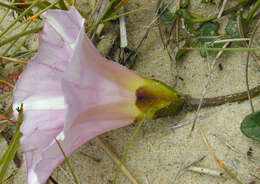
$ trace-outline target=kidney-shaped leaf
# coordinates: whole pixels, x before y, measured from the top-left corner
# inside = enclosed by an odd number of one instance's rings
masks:
[[[247,137],[260,141],[260,111],[259,111],[252,113],[246,116],[244,120],[242,121],[240,129],[241,129],[242,133],[246,135]]]

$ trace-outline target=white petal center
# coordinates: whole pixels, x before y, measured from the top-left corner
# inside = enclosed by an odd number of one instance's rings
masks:
[[[29,110],[61,110],[66,109],[66,105],[64,100],[64,96],[33,96],[26,99],[19,104],[14,104],[14,110],[19,107],[20,107],[21,103],[23,103],[23,109],[24,111]]]

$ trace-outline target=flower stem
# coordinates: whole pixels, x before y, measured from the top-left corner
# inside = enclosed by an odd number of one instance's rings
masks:
[[[217,106],[220,105],[227,103],[238,102],[243,101],[248,99],[248,91],[243,91],[245,92],[236,93],[228,95],[221,96],[210,98],[203,98],[201,107]],[[199,98],[193,98],[188,95],[186,95],[185,98],[185,106],[189,108],[187,109],[195,109],[199,106],[200,100]],[[252,98],[257,96],[260,95],[260,85],[256,86],[256,87],[249,90],[250,96]]]

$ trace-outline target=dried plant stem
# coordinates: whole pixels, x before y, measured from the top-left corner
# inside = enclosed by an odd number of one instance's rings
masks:
[[[199,102],[199,105],[198,105],[195,117],[194,123],[193,123],[191,131],[193,131],[195,127],[196,122],[199,115],[200,109],[202,106],[203,98],[205,97],[208,86],[211,80],[215,65],[216,62],[218,58],[222,55],[223,51],[224,50],[222,50],[218,52],[215,58],[212,62],[213,63],[209,64],[209,72],[207,81],[203,89],[202,96],[202,97]],[[228,46],[229,42],[228,42],[222,47],[225,48]],[[208,53],[206,49],[206,51],[208,57]]]
[[[106,145],[100,137],[96,137],[96,140],[99,144],[105,151],[119,168],[120,165],[120,161],[117,157]],[[133,176],[123,164],[121,164],[121,168],[126,177],[134,184],[138,184],[137,180],[136,180]]]
[[[34,2],[29,1],[26,1],[22,2],[17,2],[12,4],[16,6],[19,5],[29,5],[33,3]],[[48,0],[46,0],[40,0],[40,2],[44,2]]]
[[[16,87],[12,84],[4,80],[0,79],[0,83],[6,84],[7,85],[12,88]]]
[[[10,57],[0,56],[0,60],[5,60],[10,61],[21,64],[27,64],[27,61],[22,59],[12,58]]]
[[[244,37],[244,33],[243,28],[241,24],[241,19],[239,15],[237,18],[238,31],[240,36],[240,37]],[[259,67],[260,65],[260,60],[254,51],[252,52],[250,52],[250,53],[254,60],[258,65]],[[248,48],[252,47],[251,46],[250,47],[246,41],[243,41],[243,45]],[[254,35],[253,33],[251,36],[251,41],[252,39],[252,38]],[[256,31],[258,26],[257,25],[255,30]],[[258,24],[259,26],[259,23]]]
[[[127,47],[128,43],[127,38],[126,25],[125,16],[121,16],[119,19],[120,23],[120,47],[123,48]],[[123,12],[124,14],[124,7],[121,7],[119,11],[121,15]]]
[[[205,157],[206,156],[202,156],[202,157],[197,160],[196,160],[184,167],[178,170],[178,172],[177,172],[173,181],[172,184],[174,184],[179,176],[180,176],[181,172],[182,172],[192,166],[202,161]]]
[[[255,112],[251,97],[250,91],[249,88],[248,73],[249,58],[250,52],[247,53],[246,66],[245,70],[246,76],[245,75],[246,80],[246,84],[248,95],[248,97],[250,104],[252,112]],[[251,47],[253,40],[254,37],[257,29],[259,27],[259,23],[258,23],[254,30],[253,34],[251,36],[250,42],[248,46],[249,47]],[[247,44],[246,41],[245,44]],[[252,54],[255,55],[255,53]],[[258,59],[257,60],[258,62]]]
[[[217,17],[219,19],[221,17],[224,10],[225,6],[227,2],[227,0],[223,0],[221,8]]]
[[[213,176],[222,177],[223,177],[223,175],[224,173],[220,171],[215,170],[203,167],[194,166],[190,166],[187,170],[199,173]]]
[[[241,184],[243,184],[232,171],[225,166],[225,164],[220,161],[216,155],[212,148],[209,144],[206,137],[204,132],[202,128],[198,125],[197,126],[198,128],[201,136],[202,136],[204,142],[207,147],[209,152],[220,167],[234,180],[238,183]]]

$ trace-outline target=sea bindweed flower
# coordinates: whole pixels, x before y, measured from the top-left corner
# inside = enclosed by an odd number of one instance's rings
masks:
[[[13,108],[14,112],[23,103],[24,119],[20,130],[23,135],[20,140],[27,173],[27,184],[44,184],[53,171],[64,159],[62,154],[55,141],[55,137],[60,143],[67,156],[87,141],[105,132],[125,126],[145,117],[150,118],[174,112],[182,106],[184,101],[183,96],[162,83],[157,81],[147,79],[142,77],[122,66],[101,56],[95,47],[88,38],[85,33],[84,26],[84,20],[73,6],[69,11],[55,10],[49,10],[42,15],[43,23],[43,28],[38,36],[39,42],[38,52],[28,63],[16,84],[14,91]]]

